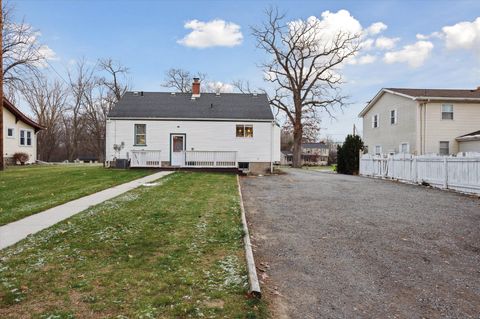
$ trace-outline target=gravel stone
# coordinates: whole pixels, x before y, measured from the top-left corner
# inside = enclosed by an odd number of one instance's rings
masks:
[[[241,178],[242,189],[253,241],[255,258],[263,283],[262,288],[276,318],[480,318],[480,199],[447,191],[383,180],[288,168],[286,175]]]

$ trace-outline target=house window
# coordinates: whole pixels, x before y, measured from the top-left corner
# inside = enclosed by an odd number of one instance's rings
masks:
[[[253,125],[236,125],[236,137],[247,137],[252,138],[253,136]]]
[[[134,144],[137,145],[146,145],[146,124],[135,124],[135,129],[134,127],[135,135]]]
[[[390,122],[392,125],[397,124],[397,111],[395,110],[391,110],[390,113]]]
[[[14,138],[14,128],[7,128],[7,137],[10,138]]]
[[[28,130],[20,130],[20,145],[23,146],[31,146],[32,144],[32,131]]]
[[[442,120],[453,120],[453,105],[451,104],[443,104],[442,107]]]
[[[20,130],[20,145],[25,145],[25,130]]]
[[[372,127],[374,128],[378,128],[379,126],[379,116],[380,115],[376,114],[374,116],[373,114],[372,121]]]
[[[400,148],[400,152],[403,153],[408,153],[409,151],[409,144],[407,143],[401,143]]]
[[[375,148],[375,155],[381,155],[382,153],[382,149],[381,145],[376,145]]]
[[[440,141],[439,152],[440,155],[448,155],[450,154],[449,149],[449,142],[447,141]]]
[[[27,146],[31,146],[32,144],[32,132],[30,131],[26,131],[26,138]]]

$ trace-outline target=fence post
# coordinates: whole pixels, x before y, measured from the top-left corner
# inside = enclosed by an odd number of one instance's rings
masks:
[[[414,183],[418,183],[418,178],[417,163],[417,159],[415,156],[413,159],[413,181]]]
[[[445,156],[444,159],[444,175],[443,188],[447,189],[448,187],[448,167],[447,156]]]

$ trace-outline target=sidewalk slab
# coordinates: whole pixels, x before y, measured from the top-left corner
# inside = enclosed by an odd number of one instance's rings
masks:
[[[112,187],[90,195],[85,196],[80,198],[38,213],[0,227],[0,250],[14,244],[30,235],[49,227],[53,225],[93,206],[120,195],[126,192],[134,189],[146,183],[152,182],[172,173],[171,171],[162,171],[136,180]]]

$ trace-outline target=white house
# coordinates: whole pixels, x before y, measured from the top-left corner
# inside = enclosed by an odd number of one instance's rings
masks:
[[[480,152],[480,139],[478,132],[480,128],[480,88],[474,89],[419,89],[385,88],[380,90],[361,112],[359,116],[363,118],[363,138],[369,154],[410,153],[418,155],[427,154],[433,154],[448,155],[460,152]]]
[[[273,163],[280,161],[280,129],[275,121],[266,95],[261,94],[213,93],[200,93],[200,82],[195,78],[191,93],[149,92],[127,92],[108,115],[106,126],[106,159],[111,162],[116,159],[129,159],[132,167],[145,167],[232,168],[246,169],[255,174],[271,170]]]
[[[5,163],[10,164],[15,164],[12,156],[16,153],[25,153],[29,156],[27,163],[34,163],[37,158],[37,132],[44,128],[32,120],[14,106],[11,102],[4,98],[3,101],[3,146],[4,144],[3,154]]]

